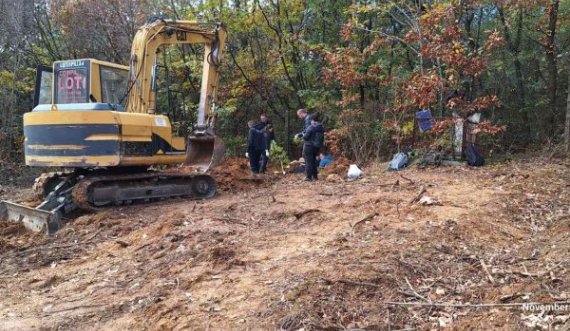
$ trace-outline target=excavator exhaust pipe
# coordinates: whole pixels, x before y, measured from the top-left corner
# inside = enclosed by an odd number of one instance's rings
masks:
[[[33,208],[7,201],[0,201],[0,222],[9,221],[22,223],[23,226],[34,232],[39,232],[47,234],[53,233],[59,229],[62,221],[60,212],[56,211],[52,211]]]
[[[191,166],[199,169],[200,171],[205,172],[223,161],[225,152],[225,146],[222,139],[214,135],[203,135],[199,136],[190,136],[188,141],[187,154],[185,165]]]

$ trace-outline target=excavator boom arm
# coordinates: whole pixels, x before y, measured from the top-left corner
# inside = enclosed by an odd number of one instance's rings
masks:
[[[186,44],[204,44],[204,57],[201,90],[197,126],[205,128],[209,126],[207,119],[211,113],[213,104],[215,100],[218,80],[218,70],[226,38],[226,32],[223,24],[209,24],[190,21],[158,20],[140,27],[133,40],[130,63],[129,80],[129,86],[127,98],[126,111],[133,112],[154,114],[156,106],[156,66],[158,49],[163,45]]]

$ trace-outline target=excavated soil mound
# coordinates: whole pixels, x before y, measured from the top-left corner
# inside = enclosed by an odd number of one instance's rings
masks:
[[[20,223],[5,221],[1,222],[0,223],[0,236],[4,236],[2,237],[16,235],[21,233],[25,233],[26,231],[25,227]]]
[[[269,184],[269,178],[264,175],[252,175],[249,168],[248,160],[240,158],[228,158],[221,164],[212,169],[209,174],[215,178],[218,185],[218,190],[223,191],[238,191],[250,189],[253,186],[263,186]]]
[[[42,240],[42,234],[35,233],[28,230],[20,223],[10,221],[0,220],[0,253],[2,253],[13,248],[20,247],[20,248],[30,246]]]
[[[272,178],[266,175],[260,174],[256,175],[252,175],[249,168],[248,160],[244,158],[228,158],[222,163],[216,166],[209,171],[208,174],[215,178],[218,186],[218,191],[229,192],[246,190],[254,187],[267,186]],[[182,167],[174,169],[170,169],[166,172],[175,173],[192,173],[196,172],[196,169],[192,167]]]
[[[334,174],[339,176],[344,179],[347,175],[348,170],[351,163],[349,160],[343,157],[339,157],[332,160],[334,161],[328,166],[321,170],[322,174],[326,176],[327,175]]]

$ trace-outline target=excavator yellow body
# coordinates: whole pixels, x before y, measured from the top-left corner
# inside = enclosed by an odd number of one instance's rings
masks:
[[[178,164],[184,162],[186,158],[187,138],[174,135],[169,117],[165,115],[126,111],[117,100],[126,93],[128,74],[128,67],[91,59],[55,62],[53,68],[55,104],[40,104],[31,112],[24,114],[25,159],[26,165],[33,166],[79,168],[129,166],[145,166],[163,164]]]
[[[32,112],[24,114],[25,154],[26,164],[32,166],[72,167],[78,168],[91,167],[140,166],[167,164],[177,164],[185,161],[203,168],[209,168],[214,150],[215,138],[211,133],[213,115],[212,108],[216,95],[219,63],[226,35],[223,25],[202,24],[189,21],[170,21],[158,20],[139,29],[133,41],[130,66],[123,66],[93,59],[85,59],[54,62],[52,72],[52,84],[36,86],[40,92],[51,93],[51,103],[38,104]],[[158,50],[160,46],[176,44],[201,44],[205,45],[200,101],[196,126],[198,133],[190,141],[201,147],[200,151],[190,149],[187,156],[187,137],[174,136],[169,116],[156,114],[156,90]],[[208,147],[203,141],[211,142]],[[44,91],[50,86],[52,91]],[[216,154],[214,162],[220,158]],[[40,74],[50,75],[46,72]]]

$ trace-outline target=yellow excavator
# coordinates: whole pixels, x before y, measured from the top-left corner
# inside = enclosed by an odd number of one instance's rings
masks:
[[[226,36],[223,24],[198,23],[190,21],[157,20],[138,29],[133,41],[129,67],[92,59],[84,59],[54,62],[52,68],[39,68],[36,80],[36,105],[32,111],[24,114],[25,165],[37,167],[62,167],[65,171],[46,173],[35,180],[34,189],[44,200],[34,208],[7,201],[0,202],[0,220],[17,221],[33,231],[51,233],[62,227],[62,216],[76,209],[94,210],[102,207],[176,197],[188,197],[196,199],[211,198],[216,192],[216,181],[206,173],[209,168],[222,161],[224,153],[223,141],[214,134],[215,104],[219,69]],[[160,47],[180,44],[200,44],[204,50],[201,87],[196,120],[189,136],[177,136],[168,114],[157,114],[157,99]],[[173,173],[150,170],[152,166],[182,164],[191,165],[196,171],[189,173]]]

